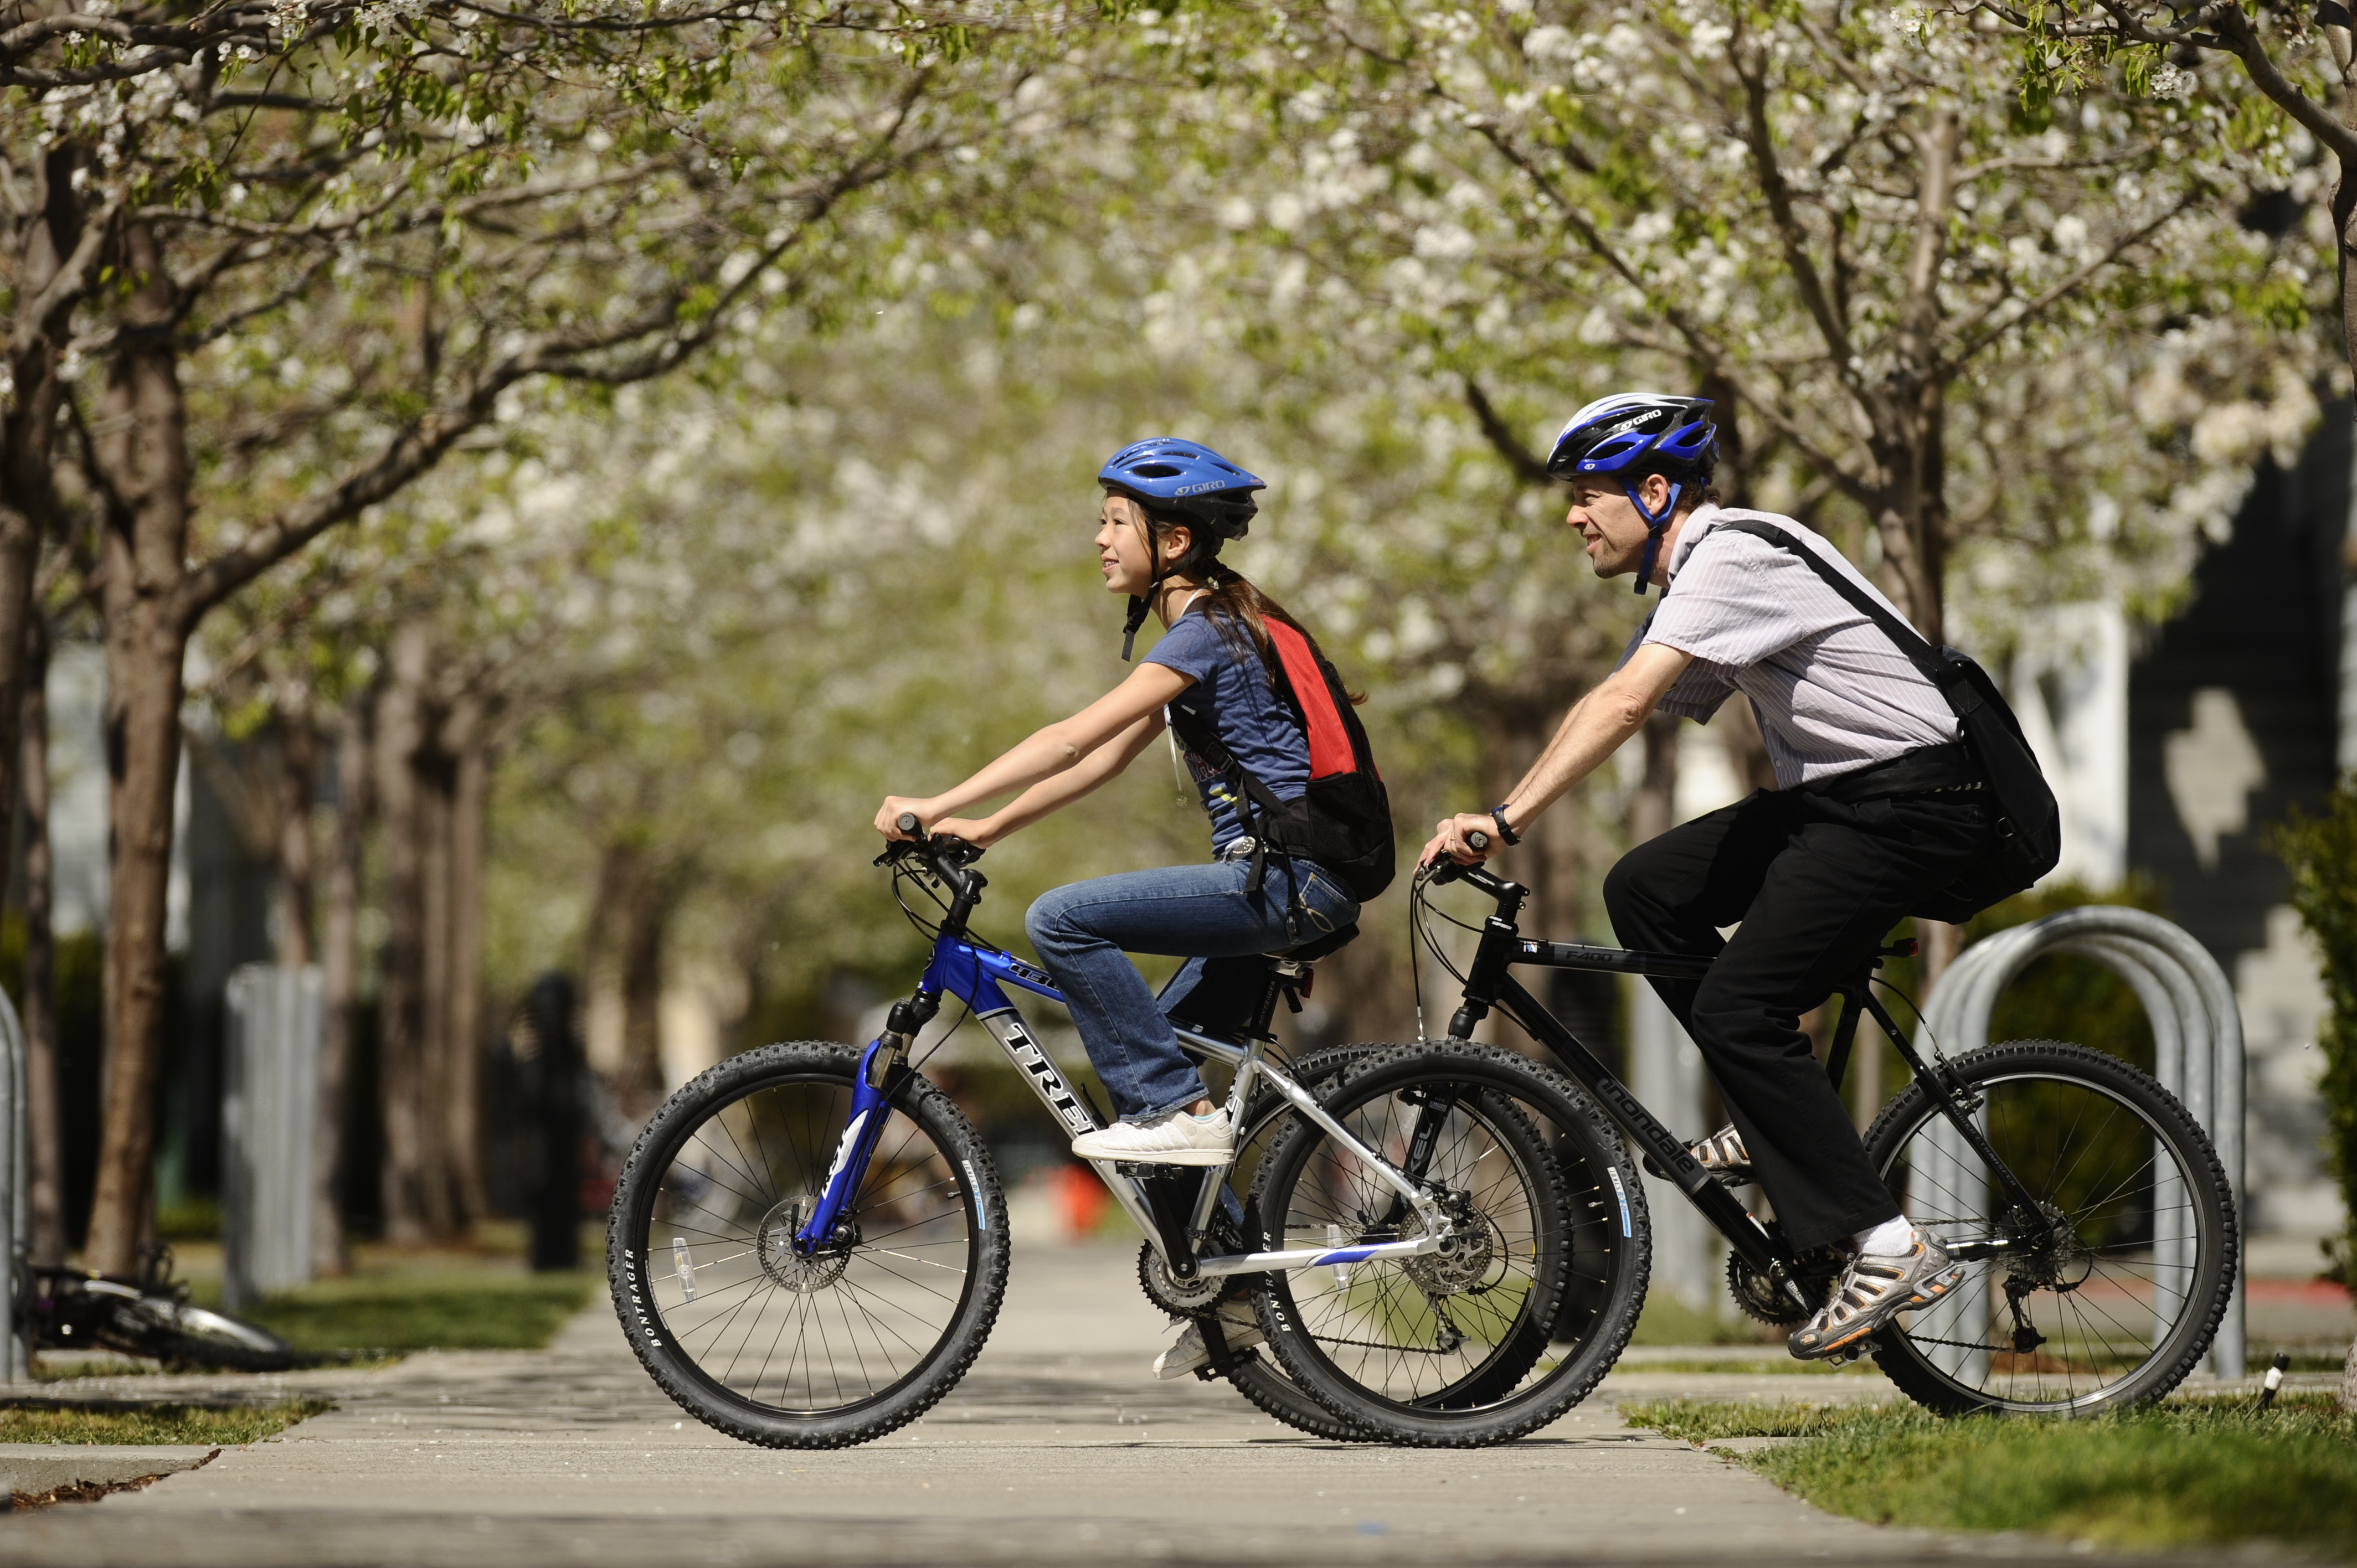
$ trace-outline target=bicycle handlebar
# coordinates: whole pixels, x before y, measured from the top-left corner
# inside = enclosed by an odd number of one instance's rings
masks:
[[[892,841],[872,864],[881,867],[913,855],[919,857],[940,881],[962,899],[979,893],[982,883],[979,875],[965,870],[982,856],[985,848],[952,835],[928,833],[914,812],[902,812],[895,820],[895,827],[909,838]]]
[[[1425,879],[1437,886],[1463,880],[1493,893],[1504,886],[1478,865],[1465,865],[1447,858],[1435,862]],[[1488,833],[1474,829],[1465,834],[1467,845],[1477,853],[1486,853],[1491,842]]]

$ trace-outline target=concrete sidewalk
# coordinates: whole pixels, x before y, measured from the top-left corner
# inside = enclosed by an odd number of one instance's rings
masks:
[[[135,1493],[0,1520],[0,1564],[184,1564],[242,1568],[380,1564],[845,1564],[1153,1561],[1216,1563],[1717,1561],[1750,1565],[1890,1556],[2084,1560],[2061,1543],[1884,1530],[1824,1515],[1717,1456],[1620,1423],[1612,1399],[1668,1393],[1824,1400],[1891,1397],[1878,1377],[1629,1371],[1541,1436],[1498,1449],[1443,1454],[1313,1442],[1265,1418],[1221,1383],[1153,1381],[1146,1370],[1164,1324],[1135,1289],[1128,1251],[1035,1247],[1018,1251],[1006,1312],[974,1372],[931,1417],[877,1444],[825,1453],[769,1451],[736,1444],[685,1418],[640,1372],[605,1307],[583,1315],[547,1353],[436,1353],[340,1381],[340,1409]]]

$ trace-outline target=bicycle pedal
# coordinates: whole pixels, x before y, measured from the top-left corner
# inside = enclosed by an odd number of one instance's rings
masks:
[[[1173,1180],[1182,1177],[1200,1177],[1205,1167],[1146,1162],[1119,1161],[1114,1163],[1114,1169],[1120,1176],[1137,1181]]]

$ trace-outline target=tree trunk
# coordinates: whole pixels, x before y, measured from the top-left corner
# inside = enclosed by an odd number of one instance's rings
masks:
[[[1582,873],[1591,857],[1585,837],[1584,788],[1576,788],[1522,830],[1523,843],[1492,858],[1499,871],[1532,889],[1524,923],[1530,930],[1567,940],[1584,925]],[[1494,714],[1481,727],[1490,740],[1482,792],[1486,803],[1501,802],[1544,749],[1553,733],[1552,714],[1541,707],[1515,704],[1512,711]]]
[[[36,1264],[62,1264],[70,1247],[66,1225],[53,919],[53,870],[49,828],[49,787],[45,682],[48,659],[48,628],[41,616],[30,615],[26,621],[27,651],[23,708],[23,779],[26,940],[21,1015],[27,1049],[29,1258]]]
[[[482,1162],[480,1094],[482,1051],[481,1004],[482,874],[490,772],[482,705],[472,698],[459,701],[445,731],[447,746],[455,760],[449,825],[448,885],[447,1036],[451,1046],[451,1069],[445,1101],[453,1196],[459,1214],[470,1224],[490,1211]]]
[[[1749,698],[1739,692],[1729,695],[1711,722],[1710,728],[1716,733],[1738,782],[1746,791],[1778,789],[1778,782],[1772,761]]]
[[[1642,733],[1644,764],[1642,780],[1629,806],[1630,838],[1632,845],[1646,842],[1675,825],[1675,798],[1677,783],[1678,719],[1657,713],[1647,719]]]
[[[423,689],[428,650],[424,628],[412,627],[396,633],[391,660],[391,682],[378,706],[375,756],[387,933],[381,964],[379,1087],[383,1129],[382,1200],[387,1240],[402,1242],[422,1241],[429,1233],[425,1135],[422,1123],[425,1026],[422,992],[423,926],[420,789],[414,763],[423,739]]]
[[[280,788],[278,838],[280,899],[279,963],[285,967],[301,967],[317,961],[313,940],[315,854],[311,811],[317,787],[317,738],[306,701],[299,710],[282,711],[279,735]]]
[[[28,226],[13,292],[19,312],[6,367],[15,395],[0,419],[0,800],[17,800],[21,782],[11,775],[20,763],[17,729],[28,692],[27,662],[34,610],[32,596],[40,539],[53,529],[56,501],[53,485],[54,438],[63,390],[56,370],[70,322],[62,317],[48,328],[25,317],[82,240],[81,204],[71,185],[79,153],[59,145],[40,160],[40,178],[31,196],[42,216]],[[8,881],[10,843],[0,833],[0,887]]]
[[[135,221],[124,224],[120,250],[130,291],[119,311],[121,339],[109,364],[94,456],[106,479],[102,594],[108,683],[105,715],[113,843],[104,983],[107,1038],[101,1152],[89,1246],[90,1264],[102,1273],[132,1273],[152,1218],[152,1172],[164,1021],[167,906],[187,628],[174,593],[185,575],[188,475],[183,401],[170,332],[177,301],[156,242],[149,227]]]
[[[622,1055],[616,1085],[617,1098],[625,1115],[636,1122],[650,1115],[662,1098],[662,1088],[659,1012],[664,939],[670,912],[669,879],[654,875],[642,850],[631,848],[619,886],[621,941],[618,952],[622,1005]]]
[[[328,875],[323,953],[323,1034],[319,1079],[320,1099],[314,1182],[313,1259],[315,1273],[332,1277],[348,1272],[349,1259],[339,1195],[346,1094],[357,1024],[361,879],[370,795],[369,698],[352,698],[344,714],[336,758],[336,837]]]
[[[2345,1360],[2338,1403],[2341,1412],[2357,1414],[2357,1340],[2352,1340],[2352,1348]]]

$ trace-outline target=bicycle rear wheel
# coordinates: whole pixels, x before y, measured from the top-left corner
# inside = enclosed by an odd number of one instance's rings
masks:
[[[2128,1063],[2096,1050],[2059,1041],[2002,1043],[1953,1059],[1952,1079],[1977,1101],[1974,1122],[2038,1204],[2036,1213],[2020,1212],[1958,1131],[1939,1114],[1919,1079],[1888,1104],[1866,1134],[1867,1152],[1911,1219],[1932,1230],[1966,1257],[1966,1277],[1947,1297],[1876,1337],[1877,1364],[1911,1399],[1944,1414],[1983,1411],[2080,1414],[2159,1399],[2200,1364],[2228,1304],[2238,1252],[2232,1192],[2212,1144],[2172,1094]]]
[[[1635,1174],[1617,1137],[1560,1074],[1499,1047],[1437,1042],[1395,1047],[1349,1071],[1322,1105],[1361,1145],[1397,1164],[1423,1132],[1432,1145],[1421,1179],[1455,1218],[1450,1252],[1267,1274],[1254,1295],[1270,1345],[1293,1380],[1331,1410],[1399,1444],[1459,1447],[1507,1441],[1549,1423],[1587,1393],[1624,1347],[1643,1299],[1651,1238]],[[1254,1187],[1255,1246],[1270,1250],[1342,1247],[1414,1238],[1422,1224],[1365,1165],[1327,1131],[1300,1117],[1269,1152]]]
[[[716,1429],[747,1441],[779,1447],[833,1447],[872,1440],[916,1418],[955,1386],[995,1323],[1006,1277],[1008,1238],[998,1178],[983,1141],[946,1095],[919,1077],[901,1087],[834,1244],[803,1255],[791,1240],[824,1189],[849,1116],[860,1052],[849,1046],[808,1042],[765,1047],[723,1062],[682,1089],[651,1119],[624,1168],[609,1219],[609,1283],[623,1328],[644,1368],[683,1409]]]

